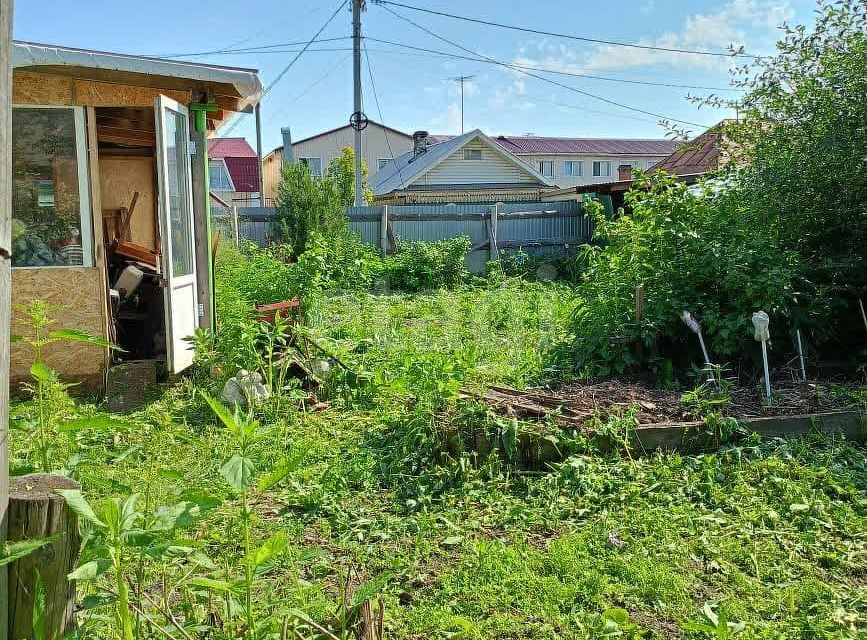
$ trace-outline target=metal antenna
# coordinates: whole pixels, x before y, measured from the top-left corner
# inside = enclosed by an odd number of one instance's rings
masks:
[[[450,77],[449,80],[461,83],[460,84],[461,96],[461,134],[465,133],[464,132],[464,83],[477,77],[474,75],[460,75],[458,76]]]

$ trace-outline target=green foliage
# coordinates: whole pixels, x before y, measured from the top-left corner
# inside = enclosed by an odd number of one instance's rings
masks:
[[[27,344],[33,353],[33,362],[30,368],[32,382],[23,383],[22,388],[31,398],[29,402],[19,405],[10,416],[11,426],[16,430],[27,432],[33,444],[33,453],[38,468],[47,473],[58,468],[59,461],[70,462],[69,456],[77,449],[76,433],[88,431],[106,431],[129,428],[129,423],[105,416],[93,417],[80,415],[68,392],[73,384],[64,383],[54,371],[47,366],[43,359],[43,350],[48,346],[64,342],[80,342],[104,348],[117,348],[106,340],[77,329],[49,329],[56,322],[51,315],[60,310],[51,307],[42,300],[34,300],[26,305],[18,306],[16,310],[29,327],[29,335],[17,337],[17,341]],[[63,446],[57,436],[62,433],[67,435],[67,441]]]
[[[272,221],[271,232],[274,239],[290,248],[292,256],[297,257],[312,246],[314,236],[329,238],[346,232],[349,224],[345,214],[346,208],[354,205],[354,151],[347,147],[339,157],[333,159],[324,176],[318,177],[311,175],[309,167],[302,163],[284,164],[277,192],[278,216]],[[369,189],[365,188],[365,197],[370,198]],[[366,182],[366,168],[363,164],[363,170]]]
[[[405,292],[415,292],[456,286],[466,280],[468,273],[465,266],[465,258],[471,247],[470,237],[462,236],[456,238],[427,242],[422,241],[400,242],[395,254],[389,256],[386,261],[385,270],[389,288]]]
[[[793,281],[797,263],[795,254],[781,245],[773,232],[763,223],[761,213],[743,205],[739,199],[725,195],[714,195],[709,189],[697,194],[670,176],[658,173],[646,178],[646,189],[630,191],[626,197],[633,214],[609,220],[599,211],[591,209],[596,221],[595,245],[584,248],[587,268],[578,292],[580,301],[574,317],[575,351],[578,367],[589,375],[620,373],[646,362],[639,362],[631,345],[638,340],[649,347],[674,342],[691,345],[693,337],[678,318],[684,309],[701,316],[705,337],[715,356],[730,359],[746,357],[753,342],[750,318],[753,310],[764,309],[775,318],[786,314],[793,299]],[[645,301],[641,320],[635,320],[636,289],[643,284]]]

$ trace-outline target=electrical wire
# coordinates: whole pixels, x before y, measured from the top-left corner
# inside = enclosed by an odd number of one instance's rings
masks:
[[[377,109],[380,124],[384,124],[384,118],[382,112],[380,103],[376,89],[374,78],[366,45],[362,39],[362,44],[372,91]],[[386,143],[392,162],[395,166],[402,182],[403,182],[402,170],[398,165],[389,140],[388,131],[384,131],[384,135]],[[377,167],[377,174],[380,168]]]
[[[227,47],[216,50],[190,53],[183,53],[167,55],[150,56],[150,57],[173,58],[200,57],[215,55],[242,53],[269,53],[271,49],[276,49],[280,47],[302,46],[308,41],[296,41],[266,45],[262,45],[254,47],[235,48]],[[315,42],[334,42],[352,39],[348,36],[330,38],[318,39]]]
[[[615,78],[585,73],[540,67],[515,63],[504,63],[525,71],[532,71],[595,80],[662,87],[718,91],[744,91],[740,88],[730,87],[725,88],[719,87],[648,81]],[[406,44],[389,40],[365,37],[372,42],[376,42],[451,58],[466,60],[490,64],[501,64],[491,59],[477,56],[465,56]]]
[[[263,91],[259,99],[260,104],[265,97],[276,85],[294,65],[300,58],[347,4],[349,0],[342,0],[335,10],[315,34],[286,66],[280,72]],[[220,139],[226,138],[237,126],[241,120],[239,116],[220,137]],[[219,147],[220,143],[218,140],[214,146],[214,150]]]
[[[373,3],[388,8],[384,5],[390,5],[425,13],[483,25],[535,34],[568,39],[590,43],[682,54],[724,57],[739,57],[756,58],[756,56],[739,51],[727,52],[717,52],[648,45],[605,40],[549,31],[528,28],[458,15],[387,0],[373,0]]]
[[[272,122],[279,117],[283,115],[289,107],[295,104],[330,76],[348,60],[351,58],[351,54],[341,58],[338,62],[327,70],[314,81],[293,98],[283,104],[281,108],[276,111],[270,112],[264,122],[268,123]]]
[[[527,76],[532,77],[565,89],[608,104],[665,120],[704,128],[702,124],[671,117],[642,109],[604,97],[595,94],[519,68],[515,66],[478,53],[444,37],[439,35],[423,26],[393,10],[389,6],[380,5],[385,10],[391,13],[396,17],[408,23],[431,36],[475,56],[481,57],[496,65],[516,71]]]

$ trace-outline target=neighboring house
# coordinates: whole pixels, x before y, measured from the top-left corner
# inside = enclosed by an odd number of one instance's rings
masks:
[[[671,153],[644,171],[646,172],[665,171],[676,176],[688,184],[693,184],[702,177],[718,170],[727,158],[722,127],[726,120],[710,128],[692,140],[685,142],[673,143],[675,147]],[[615,208],[623,205],[623,194],[633,188],[633,178],[630,171],[622,171],[617,179],[595,184],[571,186],[550,192],[544,197],[548,201],[574,200],[585,194],[606,195],[611,196]]]
[[[206,136],[235,112],[246,112],[257,103],[263,89],[256,71],[15,41],[13,45],[12,214],[12,302],[21,306],[40,299],[52,307],[57,329],[78,328],[120,345],[115,359],[137,361],[165,373],[177,373],[192,364],[191,338],[197,327],[210,328],[213,317],[206,191],[207,165]],[[44,347],[42,357],[59,375],[91,389],[101,387],[112,360],[107,349],[90,343],[65,341]],[[30,380],[31,351],[23,344],[11,345],[11,380],[15,391],[22,380]],[[17,312],[11,331],[26,335],[32,330]],[[197,118],[193,117],[198,105],[211,101],[218,106]]]
[[[241,206],[260,206],[258,156],[244,137],[235,138],[212,138],[208,140],[209,154],[209,179],[210,190],[226,203]]]
[[[426,132],[417,132],[414,136],[414,148],[382,168],[370,180],[376,202],[380,204],[453,203],[481,203],[538,201],[542,193],[555,188],[553,180],[540,174],[536,170],[479,130],[439,142],[430,143]]]
[[[675,151],[652,167],[651,171],[662,170],[677,176],[682,180],[690,184],[694,183],[702,176],[717,170],[725,158],[725,152],[723,148],[724,135],[722,130],[726,120],[712,127],[692,140],[679,144]]]
[[[314,176],[321,176],[326,171],[331,161],[341,155],[346,147],[354,147],[355,131],[348,124],[292,143],[294,160],[306,163]],[[413,142],[411,135],[370,120],[368,127],[363,132],[363,155],[368,171],[368,176],[372,176],[392,160],[412,149]],[[283,163],[284,147],[280,146],[263,158],[266,204],[273,204]]]
[[[646,171],[675,150],[676,142],[663,139],[608,139],[519,136],[497,136],[496,142],[522,159],[561,188],[606,182],[626,178],[635,167]]]

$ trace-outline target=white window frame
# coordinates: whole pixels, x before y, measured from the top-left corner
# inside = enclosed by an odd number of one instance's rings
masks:
[[[323,177],[324,173],[324,169],[321,157],[311,156],[298,157],[298,162],[307,161],[308,169],[311,169],[311,176],[318,178]],[[310,164],[311,160],[319,160],[319,173],[317,174],[312,172],[312,168]]]
[[[93,247],[94,242],[93,231],[93,214],[91,204],[89,155],[87,150],[88,138],[85,116],[85,107],[80,106],[13,104],[11,108],[42,109],[61,109],[73,111],[76,142],[76,159],[78,172],[79,210],[82,256],[82,265],[49,265],[27,266],[13,266],[12,269],[51,269],[92,268],[94,264]],[[13,218],[16,212],[12,210]]]
[[[601,160],[599,161],[593,161],[592,172],[593,177],[611,177],[611,160]],[[603,172],[603,166],[607,166],[607,172]],[[597,174],[597,172],[597,166],[599,170]]]
[[[221,164],[225,173],[227,177],[230,188],[228,191],[234,192],[236,191],[234,183],[230,172],[224,158],[208,158],[209,166],[210,171],[210,162]],[[209,185],[212,190],[219,191],[225,191],[221,189],[214,189],[213,185]]]
[[[483,159],[482,149],[472,148],[464,148],[463,151],[463,160],[478,161]]]
[[[391,158],[378,158],[377,161],[377,170],[379,171],[386,167],[392,160]]]
[[[574,160],[572,161],[564,161],[564,176],[573,177],[583,177],[583,168],[584,160]],[[578,171],[576,174],[575,170],[577,164]]]
[[[537,163],[537,168],[539,173],[544,176],[553,178],[555,170],[555,162],[552,160],[539,160]],[[546,165],[550,165],[550,173],[546,173],[544,169]]]

